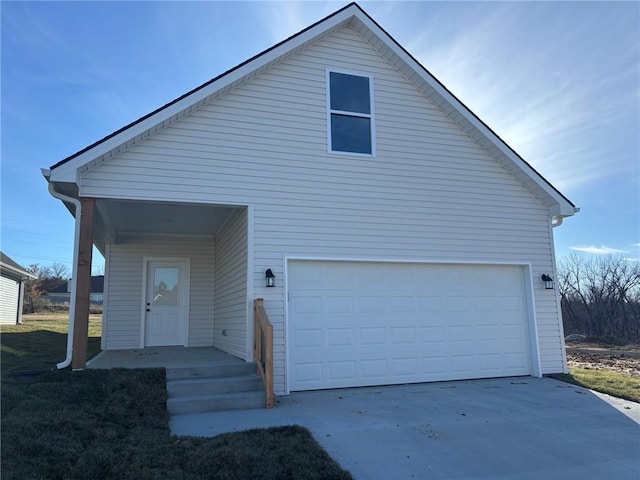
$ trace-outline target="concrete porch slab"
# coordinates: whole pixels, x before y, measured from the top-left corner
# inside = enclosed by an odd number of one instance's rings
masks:
[[[192,347],[171,346],[167,347],[150,347],[127,350],[110,350],[101,352],[87,362],[87,368],[94,369],[125,368],[157,368],[186,367],[221,364],[245,364],[245,361],[213,347]]]

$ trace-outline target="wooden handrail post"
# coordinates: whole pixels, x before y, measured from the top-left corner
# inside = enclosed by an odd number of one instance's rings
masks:
[[[260,316],[259,309],[263,308],[264,302],[262,298],[257,298],[254,303],[254,362],[259,365],[262,349],[262,339],[260,321]]]
[[[267,408],[273,408],[275,404],[273,378],[273,328],[270,323],[265,333],[265,341],[267,346],[265,354],[265,370],[267,373],[265,377],[266,403]]]
[[[254,360],[256,364],[258,372],[264,382],[266,399],[266,408],[273,408],[275,405],[275,398],[273,386],[273,327],[269,320],[264,307],[264,300],[260,298],[254,300]]]

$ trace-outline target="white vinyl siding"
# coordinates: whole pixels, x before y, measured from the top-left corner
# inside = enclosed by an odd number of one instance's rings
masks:
[[[190,285],[188,346],[209,346],[213,344],[213,312],[214,268],[215,254],[213,237],[130,236],[121,243],[110,245],[106,263],[107,274],[104,280],[109,283],[104,290],[109,292],[105,300],[104,336],[103,345],[106,350],[139,348],[141,344],[141,322],[143,295],[143,258],[148,257],[188,257],[190,261]]]
[[[0,324],[16,324],[18,309],[19,285],[17,281],[0,275]]]
[[[237,209],[230,216],[216,236],[216,249],[214,311],[214,346],[218,348],[241,358],[245,358],[247,350],[247,222],[247,209]]]
[[[87,196],[253,206],[254,231],[253,276],[255,297],[264,297],[266,310],[274,325],[276,390],[279,395],[285,390],[285,256],[318,256],[334,258],[360,258],[388,260],[517,262],[531,263],[543,374],[564,370],[558,311],[554,293],[534,281],[553,269],[548,209],[492,158],[350,28],[344,28],[310,47],[116,157],[82,174],[80,193]],[[376,157],[343,157],[327,153],[325,78],[327,67],[369,72],[376,80]],[[276,288],[264,287],[264,271],[270,267],[276,276]]]

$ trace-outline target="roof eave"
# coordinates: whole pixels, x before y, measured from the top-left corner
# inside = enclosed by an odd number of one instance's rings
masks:
[[[128,148],[135,143],[203,105],[216,95],[236,82],[240,82],[318,38],[349,22],[356,30],[364,26],[369,42],[373,35],[388,48],[387,58],[392,55],[402,62],[423,81],[430,97],[436,96],[440,100],[439,104],[446,102],[452,111],[458,112],[461,120],[456,122],[465,131],[474,137],[480,136],[485,138],[494,151],[497,161],[515,166],[523,177],[519,180],[531,189],[538,197],[542,197],[543,203],[559,214],[568,216],[576,213],[576,206],[509,146],[489,127],[467,107],[371,17],[354,2],[301,31],[158,109],[52,166],[49,172],[48,181],[77,183],[81,171],[90,168]]]
[[[3,262],[0,262],[0,270],[10,273],[12,278],[21,279],[29,279],[27,278],[35,279],[38,277],[25,270],[20,269],[16,269],[16,268]]]
[[[423,79],[438,97],[446,102],[463,116],[471,128],[490,141],[493,146],[531,180],[535,183],[548,199],[547,204],[553,204],[552,209],[556,209],[564,216],[574,215],[579,209],[544,177],[503,140],[485,123],[447,88],[381,26],[363,10],[359,9],[363,15],[357,17],[368,30],[374,32],[379,31],[385,38],[381,40],[406,64]],[[463,128],[468,133],[467,129]]]
[[[205,83],[152,112],[142,117],[50,167],[48,181],[77,182],[79,169],[92,163],[99,163],[98,159],[117,149],[128,146],[130,142],[135,143],[135,139],[145,137],[151,132],[158,130],[206,103],[208,98],[232,84],[258,71],[318,37],[329,34],[333,29],[338,28],[359,12],[364,13],[355,3],[351,3],[321,20]]]

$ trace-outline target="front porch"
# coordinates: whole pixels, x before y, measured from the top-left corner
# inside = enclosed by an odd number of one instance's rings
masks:
[[[127,368],[133,369],[138,368],[164,368],[197,367],[224,365],[245,365],[245,361],[213,347],[194,347],[186,348],[182,346],[170,346],[168,347],[148,347],[135,349],[102,351],[87,362],[87,368],[94,369]]]
[[[191,347],[172,346],[168,347],[149,347],[138,349],[104,351],[87,362],[88,369],[135,368],[166,368],[167,411],[171,415],[214,412],[241,409],[263,408],[270,406],[270,396],[266,391],[255,364],[246,362],[214,347]]]
[[[115,366],[121,361],[130,366],[165,366],[164,361],[184,362],[212,360],[209,355],[194,353],[174,355],[147,348],[160,346],[195,347],[216,347],[244,360],[251,361],[253,350],[251,307],[252,280],[249,276],[248,206],[177,202],[159,199],[78,198],[78,189],[57,185],[64,198],[75,204],[76,224],[72,304],[70,319],[71,330],[67,347],[67,358],[58,367],[63,368],[72,363],[72,370],[82,370],[86,364],[87,324],[89,293],[85,288],[90,277],[92,246],[96,246],[105,258],[105,291],[101,349],[108,352],[92,362],[95,368],[105,365]]]
[[[265,312],[262,299],[256,299],[254,303],[255,324],[253,352],[253,364],[212,346],[201,347],[161,346],[103,351],[87,362],[86,367],[90,369],[135,368],[166,368],[167,409],[170,414],[202,413],[238,409],[261,408],[275,406],[275,398],[273,390],[273,328]]]

